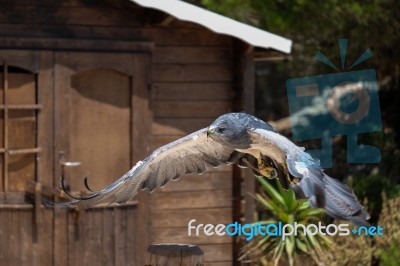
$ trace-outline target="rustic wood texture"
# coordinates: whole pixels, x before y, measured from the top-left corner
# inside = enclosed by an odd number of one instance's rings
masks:
[[[214,101],[158,101],[153,104],[155,116],[158,118],[216,118],[221,115],[230,111],[232,103],[229,101],[218,101],[216,100]]]
[[[179,64],[204,64],[208,63],[215,64],[227,63],[227,64],[232,62],[231,51],[228,47],[180,47],[178,46],[174,47],[169,46],[167,47],[160,47],[155,49],[154,63],[161,64],[165,63],[170,64],[178,63]]]
[[[2,107],[1,132],[0,131],[3,170],[2,175],[3,182],[1,187],[3,191],[24,191],[24,185],[27,180],[35,180],[36,166],[35,161],[37,156],[34,151],[31,154],[23,152],[36,149],[36,142],[37,134],[36,130],[37,116],[35,109],[30,109],[29,106],[35,106],[36,102],[36,76],[32,73],[18,73],[27,71],[19,68],[9,67],[5,59],[0,77],[2,81],[0,89]]]
[[[74,190],[82,190],[82,180],[76,177],[82,177],[88,175],[92,189],[97,190],[101,189],[111,183],[118,177],[124,174],[131,166],[130,128],[131,114],[129,97],[131,93],[130,89],[130,77],[119,72],[108,70],[93,70],[79,73],[74,75],[71,80],[71,87],[69,100],[70,112],[70,135],[69,140],[71,147],[70,160],[83,162],[81,167],[73,168],[69,170],[71,175],[75,177]],[[101,119],[93,119],[98,116]]]
[[[39,182],[44,185],[58,187],[61,170],[59,160],[79,160],[78,155],[86,161],[79,169],[70,169],[69,185],[75,190],[83,190],[80,178],[89,171],[93,188],[97,189],[111,182],[139,160],[143,159],[154,149],[196,130],[207,126],[219,115],[237,109],[246,91],[251,90],[251,54],[247,54],[243,71],[236,71],[243,62],[240,58],[249,50],[237,50],[231,37],[214,33],[196,24],[167,19],[158,11],[142,8],[124,0],[5,0],[0,17],[0,59],[34,74],[37,83],[36,106],[32,99],[28,73],[23,73],[16,81],[22,84],[9,98],[24,104],[27,110],[19,111],[14,116],[19,131],[33,131],[33,125],[37,124],[37,154],[17,154],[15,158],[21,157],[35,167],[30,169],[30,175],[16,175],[10,184],[13,190],[25,190],[21,185],[26,180]],[[1,215],[0,234],[20,234],[19,239],[29,239],[30,230],[38,233],[36,244],[25,244],[19,254],[4,247],[10,243],[0,240],[0,260],[7,265],[144,265],[146,248],[152,243],[159,241],[172,242],[199,242],[205,253],[205,265],[232,265],[232,238],[187,238],[187,222],[193,218],[203,223],[230,223],[237,215],[233,203],[240,177],[232,178],[232,170],[229,166],[222,169],[214,169],[202,176],[187,176],[150,195],[147,191],[139,192],[137,205],[114,208],[98,208],[85,212],[59,209],[53,211],[45,209],[38,211],[21,197],[1,196]],[[117,104],[108,104],[112,97],[106,99],[97,93],[107,95],[107,89],[118,92]],[[114,138],[111,142],[95,133],[105,131]],[[15,231],[19,223],[27,227],[27,234]],[[105,111],[103,124],[95,118]],[[251,94],[245,101],[246,110],[251,104]],[[41,224],[35,225],[36,216],[41,213]],[[104,124],[109,125],[115,122],[113,128],[104,129]],[[3,117],[2,105],[0,97],[0,117]],[[75,77],[74,86],[71,86],[71,77]],[[111,83],[105,79],[116,76]],[[23,143],[14,141],[15,146]]]
[[[234,62],[235,84],[234,91],[235,89],[234,106],[235,111],[244,111],[253,115],[254,111],[254,89],[255,91],[253,52],[253,47],[240,41],[235,40],[233,47],[235,56]],[[233,199],[233,221],[243,221],[247,223],[253,223],[255,204],[253,196],[255,192],[255,180],[251,171],[247,171],[236,166],[234,169],[232,177],[233,187],[232,195],[235,195]],[[238,258],[240,251],[240,241],[235,237],[233,242],[232,257],[233,261],[232,265],[239,266],[240,264]]]
[[[153,99],[161,101],[170,100],[180,100],[184,101],[191,100],[231,100],[233,95],[232,87],[231,82],[208,82],[194,83],[186,82],[188,83],[180,82],[156,83],[153,84]]]
[[[193,245],[175,244],[156,244],[154,245],[150,245],[148,249],[148,258],[145,266],[173,266],[177,265],[184,266],[200,266],[204,265],[204,254],[202,250],[197,246]]]
[[[32,209],[20,210],[12,208],[10,209],[2,209],[0,212],[0,220],[2,221],[0,227],[0,259],[2,265],[30,265],[34,266],[47,265],[52,265],[52,258],[51,245],[51,237],[48,233],[48,230],[52,227],[48,227],[44,224],[37,226],[32,226],[34,219]],[[43,220],[52,220],[52,210],[43,210]]]
[[[56,99],[61,99],[56,105],[58,109],[56,120],[59,124],[57,143],[58,154],[62,154],[61,161],[82,161],[80,169],[65,169],[68,185],[75,191],[80,191],[84,189],[81,178],[89,171],[93,171],[93,178],[90,184],[94,184],[93,189],[100,189],[111,183],[130,168],[132,161],[132,155],[137,157],[133,150],[138,154],[146,152],[146,148],[140,147],[137,137],[143,132],[133,131],[136,113],[132,107],[141,105],[135,98],[142,99],[140,93],[137,89],[143,87],[147,91],[147,83],[142,81],[139,77],[144,77],[143,72],[135,68],[143,61],[136,62],[133,54],[90,53],[69,52],[69,53],[55,53],[55,82],[59,87],[56,93]],[[139,212],[136,206],[132,209],[125,207],[120,209],[103,207],[87,211],[73,211],[57,210],[58,214],[55,224],[55,234],[58,238],[55,242],[55,260],[58,265],[76,265],[81,262],[82,251],[85,250],[83,261],[87,264],[113,265],[117,261],[124,261],[124,265],[135,265],[139,260],[140,246],[139,235],[140,222],[136,220]],[[116,235],[122,230],[127,232],[123,235]],[[131,252],[125,251],[125,247],[131,248]],[[114,219],[114,215],[120,216],[119,220]],[[58,172],[55,177],[60,176],[62,172]],[[144,112],[144,105],[140,110]],[[145,205],[145,201],[138,204]],[[97,255],[100,250],[102,255]],[[122,221],[127,218],[127,222]]]
[[[234,94],[232,87],[232,50],[228,47],[197,47],[181,48],[176,46],[156,48],[154,58],[156,64],[153,73],[154,84],[152,93],[154,116],[154,120],[152,128],[153,136],[153,148],[157,148],[189,133],[208,126],[217,116],[232,110],[232,101]],[[228,166],[217,170],[212,168],[208,173],[200,176],[196,175],[186,176],[175,182],[171,182],[159,191],[151,195],[151,203],[152,239],[153,243],[170,242],[192,244],[200,244],[201,248],[205,247],[205,263],[225,262],[229,264],[232,260],[232,239],[227,237],[188,236],[187,225],[191,219],[196,219],[196,223],[227,224],[232,222],[232,168]]]
[[[67,230],[67,246],[64,247],[64,252],[68,253],[68,259],[65,265],[135,265],[137,253],[134,244],[137,225],[137,207],[119,207],[117,208],[102,208],[84,211],[86,212],[72,210],[68,211],[67,218],[68,225]]]
[[[231,189],[227,190],[219,190],[197,191],[171,192],[166,192],[154,193],[152,196],[152,201],[153,209],[182,209],[201,208],[224,207],[232,207],[231,196]]]
[[[196,219],[196,224],[203,224],[207,223],[216,224],[221,223],[226,224],[231,222],[232,212],[231,208],[227,207],[218,207],[214,208],[208,208],[206,212],[204,209],[185,209],[169,210],[161,209],[152,211],[152,224],[153,228],[166,228],[187,227],[188,223],[191,219]]]
[[[188,236],[187,231],[187,226],[182,228],[172,228],[164,229],[166,228],[158,229],[153,229],[153,238],[156,243],[163,243],[173,238],[175,242],[180,243],[203,244],[213,243],[214,244],[230,244],[232,238],[226,235],[222,236],[215,235],[207,236],[203,234],[199,234],[199,236]],[[184,230],[185,234],[180,233]]]
[[[152,67],[150,55],[144,54],[135,56],[135,74],[132,84],[133,95],[131,99],[132,101],[132,140],[132,165],[143,159],[150,153],[151,149],[152,134],[151,133],[151,124],[153,120],[153,113],[151,107],[150,88]],[[139,192],[137,197],[140,203],[138,209],[138,215],[140,218],[137,223],[136,248],[138,254],[136,262],[139,266],[145,264],[145,251],[151,242],[151,223],[149,201],[150,203],[150,195],[145,191]]]
[[[219,262],[220,263],[223,263],[231,265],[232,261],[232,244],[209,244],[205,245],[199,245],[206,255],[205,258],[205,263],[209,263],[209,265],[214,265],[214,262],[217,266]]]
[[[232,73],[228,66],[223,64],[170,64],[166,65],[162,64],[155,64],[153,72],[153,80],[156,82],[195,82],[228,81],[232,81]]]

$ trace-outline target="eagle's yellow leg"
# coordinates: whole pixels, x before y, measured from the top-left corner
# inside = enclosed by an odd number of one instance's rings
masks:
[[[269,165],[263,160],[263,156],[260,151],[259,149],[248,149],[244,150],[238,149],[239,152],[250,154],[256,158],[257,160],[257,169],[260,174],[270,179],[276,178],[277,176],[277,172],[275,168]],[[250,166],[249,167],[253,168],[255,166],[251,166],[250,163],[246,163]]]
[[[277,176],[277,172],[275,168],[271,166],[265,164],[264,160],[257,158],[258,164],[258,168],[260,173],[264,176],[270,179],[276,178]]]

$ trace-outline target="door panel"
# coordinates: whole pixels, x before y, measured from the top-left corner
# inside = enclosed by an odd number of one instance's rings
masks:
[[[8,67],[9,71],[14,71],[8,74],[9,89],[8,100],[7,98],[9,104],[36,104],[37,101],[36,96],[36,76],[34,73],[30,73],[19,68],[13,67]],[[1,97],[2,102],[5,100]]]
[[[70,179],[72,189],[80,189],[83,181],[78,178],[89,174],[89,176],[93,190],[98,190],[105,187],[127,171],[131,166],[131,136],[130,132],[131,118],[131,104],[130,100],[131,94],[131,87],[130,77],[117,71],[103,69],[87,71],[76,74],[71,77],[71,87],[69,100],[70,150],[69,157],[76,161],[82,162],[82,166],[73,171],[73,175],[74,179]]]
[[[138,230],[137,227],[137,209],[134,205],[116,208],[100,208],[90,209],[84,212],[83,217],[75,217],[76,213],[68,216],[68,244],[64,248],[68,253],[68,262],[61,265],[86,265],[90,266],[95,265],[121,265],[132,266],[136,265],[137,247],[136,243]]]
[[[103,188],[129,169],[134,161],[141,159],[148,153],[151,119],[146,74],[151,73],[149,69],[149,56],[145,54],[34,51],[0,50],[0,136],[0,265],[59,265],[144,265],[143,255],[149,240],[147,203],[144,197],[121,207],[99,207],[85,211],[77,211],[73,209],[50,209],[40,205],[41,193],[52,193],[60,188],[61,161],[81,161],[82,165],[77,168],[66,169],[67,182],[71,189],[78,193],[84,191],[83,176],[89,173],[89,181],[93,189]]]
[[[57,53],[56,58],[56,67],[55,78],[56,86],[60,88],[56,95],[58,131],[57,136],[58,151],[64,161],[80,162],[81,166],[74,168],[65,168],[66,183],[72,191],[84,191],[83,177],[88,175],[93,189],[99,189],[109,184],[130,169],[132,161],[131,156],[133,147],[131,134],[132,122],[132,110],[131,106],[132,100],[132,82],[134,71],[134,60],[133,55],[127,54]]]
[[[81,162],[80,166],[76,167],[64,168],[64,173],[67,185],[74,194],[81,195],[87,191],[83,184],[83,177],[89,175],[89,185],[92,190],[99,190],[110,184],[131,168],[134,154],[138,153],[133,136],[133,127],[135,103],[135,78],[137,78],[136,67],[138,60],[134,54],[85,53],[73,52],[60,52],[55,55],[56,117],[56,152],[60,157],[60,163],[67,161]],[[137,234],[140,230],[137,224],[138,210],[135,200],[124,207],[100,207],[84,211],[70,211],[56,210],[55,229],[55,265],[136,265],[139,239]],[[56,173],[61,175],[62,168],[56,163]],[[69,253],[64,254],[66,246]]]

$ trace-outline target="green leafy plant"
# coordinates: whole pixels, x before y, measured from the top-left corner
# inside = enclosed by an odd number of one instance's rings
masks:
[[[383,202],[382,199],[382,192],[384,192],[388,199],[392,199],[400,196],[400,186],[390,181],[388,177],[377,174],[365,176],[359,175],[351,176],[348,181],[349,185],[353,187],[355,193],[360,199],[368,198],[368,209],[371,214],[372,218],[372,222],[375,222],[379,215],[381,211]]]
[[[281,236],[264,236],[258,235],[251,241],[244,246],[242,252],[240,260],[248,260],[273,261],[274,266],[280,264],[284,261],[293,266],[297,255],[311,257],[316,263],[320,264],[320,258],[324,256],[323,251],[327,248],[329,248],[330,242],[328,238],[319,234],[313,235],[303,233],[302,227],[298,227],[298,234],[289,236],[283,240]],[[278,180],[276,182],[276,187],[262,177],[256,177],[262,188],[262,192],[255,195],[256,200],[267,217],[259,219],[261,224],[265,226],[282,222],[282,224],[290,224],[294,226],[295,222],[305,225],[321,221],[321,216],[325,213],[324,209],[315,209],[311,208],[307,200],[297,200],[293,189],[287,190],[283,189]]]
[[[388,245],[387,249],[381,249],[379,254],[380,264],[380,265],[385,266],[398,266],[400,260],[400,256],[399,252],[400,246],[398,243],[394,243],[389,246]]]
[[[382,195],[383,200],[383,204],[378,223],[384,229],[383,236],[375,239],[375,245],[376,247],[375,256],[379,257],[380,265],[388,266],[395,265],[399,265],[400,255],[398,251],[400,247],[400,215],[399,211],[400,207],[400,197],[392,199],[388,198],[384,192]]]
[[[399,211],[400,207],[400,197],[389,199],[383,191],[382,196],[382,207],[377,224],[383,228],[383,236],[377,236],[373,237],[363,235],[359,236],[351,234],[349,236],[343,237],[337,235],[332,238],[333,242],[329,258],[323,258],[322,262],[327,265],[337,266],[350,265],[370,266],[371,265],[392,266],[399,265],[400,258],[400,254],[398,251],[400,247],[400,215]]]

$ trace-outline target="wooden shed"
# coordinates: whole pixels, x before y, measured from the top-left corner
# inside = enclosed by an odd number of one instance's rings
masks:
[[[220,115],[230,111],[253,111],[253,67],[254,47],[286,53],[290,51],[291,41],[176,0],[3,0],[0,9],[0,213],[0,264],[5,266],[24,265],[144,265],[148,244],[167,242],[199,244],[204,252],[207,265],[231,265],[237,253],[234,239],[227,237],[188,237],[187,222],[194,218],[199,223],[228,223],[241,218],[246,209],[242,203],[243,187],[251,190],[252,179],[243,186],[240,171],[227,167],[199,176],[188,176],[152,194],[145,191],[128,203],[120,206],[101,206],[85,211],[45,208],[41,203],[42,194],[55,199],[65,197],[60,191],[60,175],[65,174],[68,188],[77,193],[84,194],[83,177],[89,174],[89,182],[94,190],[103,188],[131,168],[133,164],[147,156],[151,150],[207,125]]]

